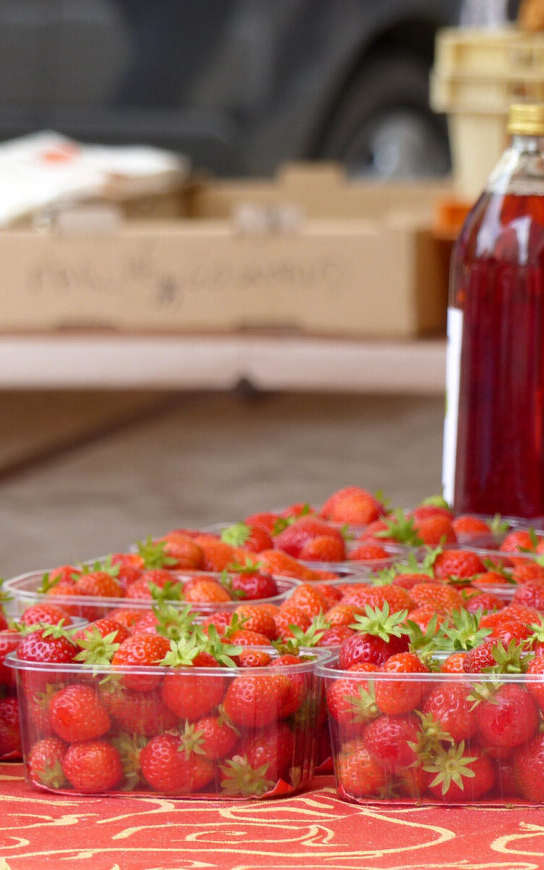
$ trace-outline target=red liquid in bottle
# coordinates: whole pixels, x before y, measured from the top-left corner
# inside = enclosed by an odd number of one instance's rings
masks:
[[[452,265],[452,305],[463,311],[459,403],[455,470],[454,509],[461,512],[496,513],[534,518],[544,516],[544,196],[523,196],[514,194],[484,193],[475,206],[456,245]]]

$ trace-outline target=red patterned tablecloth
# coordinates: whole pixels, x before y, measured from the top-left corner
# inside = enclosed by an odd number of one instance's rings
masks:
[[[313,791],[287,799],[237,803],[162,799],[157,797],[85,798],[52,795],[31,789],[23,780],[22,765],[1,764],[0,870],[35,870],[44,866],[74,870],[173,870],[216,868],[223,870],[261,870],[265,868],[330,868],[334,870],[483,870],[541,870],[544,866],[544,811],[536,808],[381,808],[352,805],[337,799],[331,777],[319,778]]]

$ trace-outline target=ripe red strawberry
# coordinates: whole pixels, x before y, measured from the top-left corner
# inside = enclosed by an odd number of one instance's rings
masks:
[[[145,693],[126,689],[122,686],[111,684],[105,684],[100,690],[100,699],[108,713],[119,728],[131,734],[143,735],[149,737],[161,732],[174,728],[177,722],[177,716],[163,703],[158,690]]]
[[[263,667],[268,665],[272,662],[272,658],[265,650],[245,649],[236,657],[237,664],[241,667]]]
[[[172,649],[165,659],[165,663],[174,665],[165,676],[161,689],[161,697],[166,706],[180,718],[195,721],[206,715],[222,701],[225,692],[226,684],[225,678],[221,675],[221,669],[218,662],[210,655],[201,652],[194,656],[192,651],[181,640],[176,649]],[[202,666],[218,670],[217,676],[206,674],[198,674],[198,668]],[[180,665],[188,665],[192,657],[192,665],[181,670]],[[183,658],[186,653],[190,658]]]
[[[479,588],[483,587],[486,588],[489,586],[497,586],[501,587],[508,583],[507,577],[497,571],[491,570],[478,574],[472,579],[472,583]]]
[[[492,538],[492,530],[488,523],[480,518],[472,515],[460,515],[454,518],[452,522],[452,526],[459,540],[471,540],[481,538]]]
[[[63,629],[58,626],[48,628],[37,630],[22,638],[17,649],[18,657],[23,660],[41,663],[72,663],[80,648],[69,639]],[[30,671],[24,674],[24,682],[28,690],[32,689],[37,690],[51,681],[51,675],[46,672]]]
[[[452,526],[451,520],[445,516],[435,515],[426,518],[415,520],[414,524],[418,535],[424,545],[432,547],[440,546],[444,544],[451,544],[456,542],[457,538]]]
[[[201,603],[220,603],[232,600],[231,596],[227,590],[220,583],[213,579],[209,578],[198,579],[192,580],[185,584],[183,591],[186,602]]]
[[[530,551],[534,552],[538,543],[538,539],[534,532],[535,531],[515,530],[508,533],[502,542],[499,549],[503,552],[511,552]]]
[[[405,715],[395,716],[383,715],[372,721],[364,728],[363,737],[365,745],[370,753],[383,768],[389,772],[394,772],[413,763],[418,758],[412,744],[417,744],[420,733],[420,722],[413,712]]]
[[[430,624],[433,619],[435,620],[435,634],[446,619],[446,615],[443,610],[437,610],[436,605],[428,603],[420,606],[409,612],[408,619],[419,627],[423,633],[427,632]]]
[[[316,646],[321,648],[334,647],[340,646],[343,643],[355,633],[346,625],[341,625],[339,624],[325,630],[317,642]]]
[[[250,515],[245,518],[244,523],[249,526],[257,526],[264,529],[271,535],[273,534],[279,515],[278,513],[270,512],[262,512]]]
[[[464,673],[464,662],[465,652],[455,652],[448,656],[441,664],[440,671],[444,673]]]
[[[170,642],[163,636],[136,632],[123,642],[113,656],[112,661],[113,666],[132,666],[151,667],[159,664],[170,649]],[[150,691],[160,683],[162,674],[153,675],[124,673],[122,678],[125,687],[141,691]]]
[[[45,624],[57,624],[62,621],[65,626],[72,624],[72,617],[60,607],[48,602],[40,602],[25,609],[20,618],[21,622],[26,625],[33,625],[38,623]]]
[[[273,540],[271,534],[260,525],[252,525],[243,522],[237,523],[223,530],[221,534],[221,540],[234,547],[243,547],[251,552],[256,553],[273,547]]]
[[[407,713],[412,711],[419,705],[428,685],[424,680],[408,680],[404,679],[391,681],[383,679],[378,679],[375,688],[376,702],[381,712],[392,715]],[[406,652],[396,654],[387,659],[382,668],[382,673],[397,673],[401,674],[428,673],[428,669],[414,653]]]
[[[228,640],[232,643],[241,646],[264,646],[269,645],[270,640],[267,636],[251,630],[239,629],[230,634]]]
[[[502,684],[495,692],[495,686],[491,690],[489,700],[483,700],[477,705],[476,710],[479,733],[483,743],[496,746],[515,747],[529,740],[535,734],[538,724],[538,710],[532,696],[520,685],[513,683]]]
[[[379,517],[383,512],[383,507],[377,499],[368,491],[356,486],[349,486],[333,493],[321,507],[320,516],[325,519],[340,523],[345,523],[353,525],[366,525]]]
[[[17,698],[11,696],[0,699],[0,758],[6,760],[19,758],[21,755],[21,741],[19,727],[19,710]]]
[[[332,626],[339,625],[349,626],[354,620],[356,615],[361,612],[361,609],[354,606],[342,603],[335,605],[325,612],[324,617],[327,623]]]
[[[527,745],[519,747],[514,756],[514,773],[516,782],[522,797],[529,801],[541,803],[544,799],[544,734],[537,734]]]
[[[531,636],[531,628],[517,619],[509,619],[505,617],[494,625],[488,639],[494,639],[501,642],[505,648],[513,641],[520,642],[525,640]]]
[[[295,626],[305,631],[309,628],[311,621],[310,617],[303,611],[292,605],[287,600],[280,608],[275,618],[275,622],[278,636],[281,640],[292,637],[293,633],[290,626]]]
[[[460,743],[435,753],[432,761],[423,766],[428,789],[434,797],[445,802],[457,802],[461,801],[469,803],[476,801],[491,790],[495,782],[494,766],[487,756],[477,747],[471,746],[470,750],[465,748],[464,740]]]
[[[317,536],[307,541],[300,550],[299,554],[299,558],[304,561],[327,562],[338,562],[343,561],[346,557],[346,550],[344,541],[333,535],[328,534]]]
[[[330,583],[319,583],[319,592],[323,599],[323,604],[324,610],[327,610],[340,602],[342,597],[341,593],[335,586]],[[325,579],[339,579],[335,578],[331,577]]]
[[[73,584],[77,578],[82,574],[81,569],[71,565],[61,565],[51,571],[46,575],[48,584],[69,583]]]
[[[373,607],[382,608],[386,602],[389,606],[390,613],[394,613],[405,610],[408,611],[414,607],[414,601],[411,595],[403,587],[391,585],[378,586],[374,588],[373,603]]]
[[[257,605],[244,604],[237,607],[235,612],[242,621],[244,629],[254,631],[264,635],[273,641],[277,636],[277,631],[274,617]]]
[[[48,737],[40,740],[32,746],[28,759],[28,770],[30,780],[35,784],[45,786],[52,789],[60,789],[67,784],[62,765],[67,747],[62,741],[55,737]]]
[[[292,764],[295,747],[295,741],[292,731],[286,723],[279,723],[273,728],[268,727],[256,732],[242,743],[238,753],[246,758],[253,770],[264,766],[263,775],[268,779],[274,781],[281,777],[285,777],[289,768]]]
[[[89,623],[74,633],[73,637],[76,642],[85,641],[91,634],[97,634],[104,638],[112,634],[112,642],[120,644],[130,636],[129,630],[115,620],[108,617],[105,617]]]
[[[518,584],[522,584],[528,581],[537,580],[544,580],[544,566],[536,562],[528,560],[524,560],[515,565],[512,572],[512,577]]]
[[[167,564],[172,568],[180,570],[201,570],[204,566],[204,554],[202,548],[189,536],[178,531],[172,531],[165,536],[162,540],[164,543],[164,553],[168,560]]]
[[[90,573],[81,575],[78,579],[76,583],[77,594],[86,596],[122,598],[123,591],[117,580],[110,574],[105,571],[95,571]]]
[[[352,666],[349,670],[354,676],[346,676],[329,681],[326,691],[327,708],[330,716],[337,722],[343,737],[361,734],[362,726],[379,715],[379,710],[376,703],[375,692],[375,683],[360,676],[361,673],[375,673],[376,669],[373,664],[366,662],[360,662]]]
[[[450,735],[455,742],[469,739],[476,733],[477,727],[476,712],[474,708],[474,700],[470,698],[470,686],[450,681],[437,684],[425,699],[421,711],[427,716],[432,716],[442,730]]]
[[[226,714],[235,725],[248,728],[265,726],[281,718],[281,714],[286,700],[292,691],[292,686],[288,675],[279,673],[260,675],[244,674],[229,681],[229,686],[224,697],[223,706]]]
[[[474,613],[479,610],[483,611],[484,613],[498,611],[505,607],[504,601],[497,596],[491,593],[482,593],[474,596],[466,603],[466,608],[469,612]]]
[[[84,794],[98,793],[108,791],[121,784],[123,777],[123,771],[119,754],[116,748],[106,741],[93,740],[86,742],[73,744],[67,750],[62,763],[63,771],[66,778],[75,790]]]
[[[4,664],[4,660],[9,653],[17,649],[20,643],[22,636],[16,629],[5,629],[0,632],[0,686],[5,687],[14,687],[16,682],[15,677],[15,671],[11,668]]]
[[[96,691],[88,685],[75,683],[67,686],[55,694],[52,699],[49,710],[50,723],[56,735],[67,742],[93,740],[104,735],[109,731],[111,723],[107,711],[102,704]]]
[[[540,709],[544,711],[544,679],[542,679],[544,675],[544,655],[538,652],[534,659],[528,664],[527,671],[527,675],[536,675],[541,678],[536,681],[529,679],[527,683],[527,688]]]
[[[357,625],[356,634],[344,642],[339,653],[338,665],[342,669],[347,669],[357,662],[362,661],[370,662],[378,666],[384,664],[387,659],[394,654],[407,651],[408,647],[408,637],[403,622],[406,615],[403,611],[393,614],[389,613],[389,607],[386,603],[381,611],[367,607],[365,616],[357,616],[354,625]]]
[[[348,555],[349,561],[374,562],[381,562],[385,559],[391,558],[391,554],[381,545],[372,543],[361,543],[360,545],[349,551]]]
[[[449,577],[458,577],[469,578],[485,571],[485,567],[480,558],[477,554],[469,550],[460,550],[447,549],[437,555],[433,565],[433,572],[435,577],[441,579],[446,579]]]
[[[143,611],[139,609],[119,608],[108,611],[108,618],[113,620],[122,625],[130,631],[134,630],[135,627],[142,617]]]
[[[319,572],[315,571],[282,551],[274,549],[263,551],[259,554],[259,562],[264,570],[270,574],[276,576],[290,577],[301,580],[316,580],[321,579]]]
[[[203,570],[220,572],[228,568],[230,564],[236,561],[236,549],[230,545],[209,534],[201,534],[193,540],[203,551],[204,560],[202,566]]]
[[[462,595],[456,588],[444,584],[429,582],[427,583],[423,582],[413,586],[410,592],[411,597],[418,606],[422,606],[429,605],[435,609],[448,612],[462,609],[464,604]]]
[[[367,796],[378,796],[386,784],[387,775],[384,769],[370,753],[367,747],[361,738],[357,738],[344,744],[336,760],[336,771],[340,793],[349,798],[355,798]]]
[[[294,608],[303,612],[311,619],[322,613],[325,609],[326,601],[319,587],[308,583],[300,585],[294,589],[284,607]]]
[[[239,733],[221,710],[218,716],[206,716],[193,724],[186,723],[182,739],[185,752],[189,749],[203,755],[212,760],[218,760],[224,758],[234,750],[239,738]]]
[[[411,511],[410,514],[414,519],[418,521],[432,517],[439,516],[445,517],[453,522],[454,516],[452,512],[445,506],[436,504],[422,504]]]
[[[376,587],[370,586],[365,583],[354,583],[348,585],[344,592],[341,600],[341,604],[351,606],[355,608],[360,612],[364,612],[367,605],[373,607],[376,599]]]
[[[521,604],[525,606],[534,608],[540,611],[544,610],[544,580],[534,580],[526,582],[516,588],[514,595],[513,602]]]
[[[339,544],[342,548],[343,556],[340,558],[345,558],[344,539],[339,531],[322,520],[312,517],[305,516],[297,520],[292,524],[287,527],[274,538],[274,548],[282,551],[295,558],[300,558],[300,554],[302,549],[307,542],[313,538],[325,536],[336,538]]]
[[[156,791],[167,794],[189,794],[201,790],[214,779],[214,766],[212,761],[203,755],[196,753],[185,753],[181,737],[170,733],[163,733],[151,739],[140,753],[141,772],[147,783]]]
[[[241,598],[245,600],[254,600],[271,598],[279,594],[278,586],[275,579],[269,574],[258,571],[251,571],[235,572],[230,573],[230,583],[235,594],[239,593]]]

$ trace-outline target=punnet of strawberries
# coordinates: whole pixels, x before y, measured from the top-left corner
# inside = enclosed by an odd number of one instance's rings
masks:
[[[538,771],[541,724],[540,684],[544,685],[544,540],[542,532],[510,517],[455,516],[442,499],[432,498],[410,510],[390,507],[384,496],[350,485],[332,494],[320,508],[303,502],[204,529],[179,528],[92,563],[69,565],[7,581],[12,610],[27,627],[21,632],[11,625],[3,654],[5,676],[0,708],[0,756],[2,729],[15,731],[8,707],[15,706],[14,672],[21,705],[22,741],[29,778],[36,786],[88,794],[132,790],[174,795],[256,797],[287,794],[308,784],[314,763],[320,771],[335,769],[340,794],[348,799],[458,802],[542,800],[537,784],[544,776],[526,777],[528,768]],[[69,626],[78,615],[90,620],[90,626]],[[337,661],[323,666],[320,658],[330,652]],[[320,703],[321,686],[325,686],[327,704]]]
[[[132,631],[108,617],[72,630],[61,625],[39,628],[24,636],[6,662],[17,675],[23,744],[29,780],[38,787],[84,794],[115,793],[129,791],[178,796],[255,798],[287,795],[308,785],[313,772],[317,718],[324,715],[314,666],[320,654],[301,650],[293,638],[289,647],[258,647],[235,642],[238,618],[220,634],[213,622],[199,623],[188,605],[183,611],[164,603],[154,606],[155,624],[144,631]]]

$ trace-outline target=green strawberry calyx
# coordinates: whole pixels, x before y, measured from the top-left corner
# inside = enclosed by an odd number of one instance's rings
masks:
[[[242,589],[235,588],[231,574],[232,573],[225,569],[220,573],[219,580],[220,584],[227,590],[233,600],[247,598],[246,592]],[[250,573],[245,571],[244,571],[244,573]]]
[[[525,646],[530,650],[535,643],[540,643],[544,642],[544,614],[539,616],[539,621],[531,624],[528,626],[532,633],[524,641]]]
[[[196,615],[189,604],[181,608],[177,608],[163,600],[153,606],[153,611],[157,619],[155,629],[157,633],[171,640],[178,641],[188,636],[194,630],[196,623]]]
[[[219,767],[222,775],[221,788],[224,794],[231,795],[250,796],[254,795],[261,796],[275,785],[273,781],[267,779],[265,775],[269,766],[269,761],[254,769],[245,755],[236,755]]]
[[[145,570],[161,569],[176,566],[177,560],[166,553],[167,541],[155,541],[150,535],[145,539],[137,542],[137,553],[141,556]]]
[[[170,649],[159,663],[161,665],[173,667],[181,667],[192,666],[194,660],[198,654],[204,651],[206,644],[204,636],[197,632],[178,640],[171,640],[170,645]]]
[[[386,528],[375,533],[374,537],[378,539],[383,538],[391,538],[400,543],[404,543],[413,546],[422,546],[423,542],[421,539],[415,526],[413,518],[407,517],[401,509],[398,509],[393,512],[392,516],[384,518]]]
[[[104,559],[86,563],[82,563],[79,568],[80,575],[86,575],[98,572],[106,573],[115,578],[117,577],[120,571],[120,565],[112,563],[112,556],[110,555]],[[78,575],[75,575],[75,579],[78,579]]]
[[[417,654],[422,661],[428,666],[432,667],[432,655],[437,649],[436,640],[438,615],[434,614],[427,625],[424,632],[419,625],[410,619],[406,619],[406,632],[409,637],[409,651]]]
[[[323,635],[327,630],[331,628],[331,624],[326,620],[324,614],[320,613],[312,619],[312,621],[305,631],[298,626],[294,625],[289,626],[292,636],[279,641],[273,641],[272,644],[282,655],[286,653],[291,654],[298,655],[301,648],[312,647],[317,646]]]
[[[442,748],[443,743],[453,744],[454,740],[450,733],[443,729],[441,723],[431,714],[425,714],[420,711],[416,711],[416,715],[420,718],[421,726],[417,741],[409,742],[410,748],[415,752],[418,757],[410,766],[415,766],[423,760],[432,760],[433,755]]]
[[[226,571],[227,572],[239,574],[249,574],[258,573],[263,567],[262,563],[258,561],[252,561],[251,559],[247,559],[245,563],[234,562],[228,565]],[[221,572],[222,575],[225,572]]]
[[[215,625],[211,624],[208,627],[207,636],[205,634],[204,651],[211,655],[219,664],[228,667],[237,667],[236,663],[231,656],[238,656],[244,650],[243,646],[227,643],[219,635]]]
[[[285,517],[280,516],[275,519],[271,533],[273,537],[278,535],[302,517],[310,515],[312,512],[311,504],[305,503],[297,513],[289,515]]]
[[[42,637],[46,638],[50,637],[54,639],[64,638],[75,645],[72,636],[74,629],[68,629],[64,626],[64,622],[62,619],[60,622],[54,625],[47,625],[45,628],[41,629]]]
[[[42,767],[37,770],[34,770],[34,774],[41,784],[54,789],[59,789],[66,785],[68,781],[65,776],[62,766],[61,760],[57,759],[51,763]]]
[[[111,738],[111,742],[118,751],[124,773],[123,786],[123,790],[129,791],[134,789],[139,785],[141,778],[140,753],[147,743],[146,738],[142,735],[121,732],[121,733]]]
[[[432,759],[423,764],[423,771],[436,774],[430,783],[431,787],[441,785],[442,796],[446,795],[452,784],[464,791],[464,779],[476,777],[475,771],[468,765],[477,760],[477,756],[471,756],[465,755],[465,741],[461,741],[458,745],[454,745],[446,749],[441,746],[437,747]]]
[[[500,574],[504,578],[505,582],[516,585],[516,581],[513,579],[511,574],[508,569],[501,564],[496,562],[490,558],[483,558],[483,563],[487,570],[494,573]]]
[[[204,740],[204,734],[198,730],[197,725],[186,721],[184,729],[180,736],[180,744],[177,751],[183,752],[187,760],[194,754],[206,755],[206,751],[201,747]]]
[[[391,614],[388,602],[385,602],[382,608],[373,608],[369,605],[365,606],[365,615],[355,615],[355,622],[348,626],[357,631],[375,636],[380,638],[387,643],[393,635],[395,637],[400,637],[404,634],[410,634],[405,622],[408,612],[407,610],[397,611]]]
[[[354,722],[361,723],[365,723],[375,718],[380,715],[380,711],[376,703],[374,684],[369,682],[367,686],[362,685],[357,687],[356,693],[343,696],[343,698],[347,703],[351,709]]]
[[[435,639],[435,648],[438,650],[467,651],[479,645],[485,638],[491,634],[491,628],[479,628],[480,620],[484,611],[478,609],[474,614],[464,609],[452,611],[449,615],[449,620],[442,623],[437,632]]]
[[[492,533],[495,538],[500,538],[508,531],[509,527],[509,523],[503,519],[503,518],[499,513],[495,513],[493,517],[489,520],[488,524]]]
[[[116,642],[117,630],[114,630],[103,637],[97,628],[93,628],[85,632],[85,637],[78,638],[78,644],[82,650],[75,656],[75,660],[90,665],[101,665],[111,663],[113,656],[120,646],[120,642]]]
[[[42,581],[37,591],[45,594],[60,582],[60,575],[53,578],[51,577],[50,572],[45,572],[42,577]],[[80,575],[72,575],[77,577]]]
[[[183,598],[183,584],[176,580],[169,580],[161,587],[149,580],[148,586],[152,599],[157,602],[170,601],[181,601]]]
[[[421,506],[427,506],[440,507],[451,511],[451,507],[442,494],[436,494],[426,498],[421,502]]]
[[[251,534],[251,528],[245,522],[238,522],[221,531],[221,540],[226,543],[234,547],[243,547],[247,541]]]
[[[225,639],[230,639],[233,635],[236,632],[243,629],[246,624],[247,624],[249,617],[244,615],[241,615],[235,612],[232,616],[229,624],[222,636]]]

